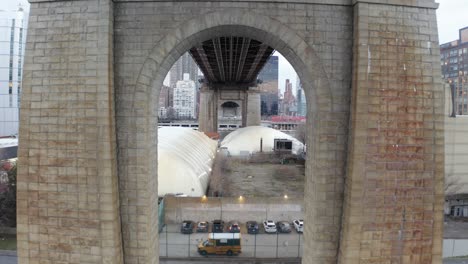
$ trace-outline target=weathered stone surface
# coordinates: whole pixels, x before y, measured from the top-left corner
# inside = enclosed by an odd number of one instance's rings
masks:
[[[21,168],[18,175],[18,249],[19,263],[122,263],[118,183],[116,176],[117,166],[113,77],[113,6],[111,1],[76,1],[72,2],[32,3],[25,66],[24,90],[22,98],[19,159]]]
[[[308,101],[308,149],[304,205],[306,225],[303,263],[440,263],[442,230],[443,126],[443,91],[439,81],[440,71],[434,4],[432,0],[407,1],[393,0],[344,1],[342,5],[335,5],[338,1],[296,1],[289,3],[273,1],[112,1],[108,0],[50,1],[32,0],[25,68],[23,99],[21,110],[18,187],[18,251],[20,264],[33,263],[158,263],[157,201],[157,113],[159,89],[167,72],[180,55],[196,43],[225,34],[236,34],[265,42],[283,54],[295,68],[303,83]]]
[[[354,8],[355,23],[353,87],[349,153],[349,168],[347,180],[343,222],[343,233],[340,248],[340,263],[441,263],[442,212],[444,163],[443,128],[443,88],[439,76],[440,66],[436,59],[439,55],[435,10],[423,8],[358,3]]]

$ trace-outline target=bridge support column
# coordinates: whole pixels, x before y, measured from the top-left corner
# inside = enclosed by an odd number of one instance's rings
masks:
[[[435,4],[431,1],[355,1],[354,12],[354,42],[353,73],[348,165],[339,262],[343,264],[368,263],[441,263],[443,216],[444,141],[443,90],[440,77],[440,63]],[[400,17],[404,17],[404,27],[400,23]]]
[[[113,1],[109,0],[92,1],[31,1],[29,24],[26,49],[21,107],[18,156],[20,161],[17,178],[17,219],[18,263],[93,263],[97,264],[112,263],[118,264],[123,263],[123,258],[118,177],[117,172],[117,156],[113,70]]]
[[[244,108],[242,122],[243,127],[252,126],[259,126],[261,123],[261,101],[260,92],[254,88],[249,88],[249,90],[245,92]]]
[[[200,90],[199,125],[199,131],[206,132],[218,132],[218,109],[217,105],[218,105],[217,91],[211,89],[204,84]]]

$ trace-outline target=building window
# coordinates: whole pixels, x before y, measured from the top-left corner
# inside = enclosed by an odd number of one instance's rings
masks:
[[[13,87],[13,66],[14,50],[14,46],[15,26],[15,19],[13,19],[10,33],[10,43],[9,70],[9,81],[8,94],[10,94],[10,97],[11,97]],[[10,99],[10,107],[12,107],[12,102],[11,98]]]

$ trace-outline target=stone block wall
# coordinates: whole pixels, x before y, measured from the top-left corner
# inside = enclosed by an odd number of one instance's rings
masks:
[[[441,263],[444,157],[444,118],[443,114],[444,94],[440,76],[439,48],[435,9],[418,7],[385,5],[358,1],[354,8],[355,25],[352,105],[349,153],[349,168],[346,185],[343,232],[340,248],[340,263]]]
[[[18,234],[18,259],[20,264],[49,263],[122,263],[120,220],[116,171],[117,160],[114,116],[113,55],[113,6],[110,0],[96,1],[57,1],[32,3],[28,29],[24,74],[24,87],[21,105],[17,196]]]
[[[195,43],[224,34],[235,34],[265,42],[282,53],[296,69],[305,89],[308,105],[308,149],[304,205],[306,225],[303,263],[440,263],[441,249],[444,155],[443,91],[440,82],[440,68],[434,0],[332,0],[325,3],[321,0],[269,1],[212,1],[30,0],[32,4],[25,63],[20,123],[18,187],[18,247],[19,263],[158,263],[157,179],[157,109],[159,90],[165,76],[174,62]]]
[[[253,1],[242,2],[236,1],[177,1],[125,2],[116,1],[114,21],[116,111],[119,152],[119,176],[121,184],[122,219],[125,259],[132,263],[143,257],[144,252],[138,250],[139,244],[131,242],[138,236],[140,228],[133,228],[138,220],[134,215],[135,209],[146,197],[136,195],[147,185],[139,184],[141,178],[148,177],[145,162],[151,162],[143,148],[148,145],[141,130],[145,128],[143,117],[152,118],[148,109],[157,106],[157,102],[147,99],[158,93],[163,79],[176,59],[194,44],[222,34],[236,34],[266,42],[281,52],[295,67],[304,85],[309,105],[309,126],[316,125],[317,129],[309,138],[310,152],[306,174],[306,197],[305,210],[308,214],[306,220],[315,223],[306,228],[305,233],[310,239],[305,242],[306,248],[317,248],[321,250],[305,250],[304,263],[336,263],[341,221],[346,159],[347,130],[351,81],[352,44],[352,7],[338,4],[333,0],[330,4],[280,3]]]
[[[303,219],[304,213],[302,199],[277,197],[254,197],[250,198],[228,197],[208,197],[204,198],[180,197],[173,197],[167,196],[164,198],[165,208],[165,224],[180,224],[183,220],[202,221],[207,221],[211,222],[216,219],[221,219],[227,223],[234,220],[244,224],[247,221],[254,220],[260,223],[266,220],[283,221],[287,221],[291,222],[295,219]]]

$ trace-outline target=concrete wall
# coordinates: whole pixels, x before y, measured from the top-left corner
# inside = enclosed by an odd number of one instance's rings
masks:
[[[217,95],[215,91],[211,90],[204,86],[200,89],[200,97],[199,122],[199,131],[206,132],[215,132],[219,129],[217,127],[218,125],[218,115],[215,115],[218,113],[217,102]]]
[[[303,199],[281,198],[227,198],[223,197],[217,198],[212,197],[204,198],[180,197],[165,197],[165,221],[169,224],[180,223],[184,220],[203,221],[212,221],[216,219],[221,219],[226,222],[234,220],[242,222],[253,220],[260,222],[268,219],[276,221],[284,220],[291,222],[295,219],[303,219],[304,214],[303,203]]]
[[[252,88],[247,91],[246,114],[246,118],[244,127],[245,126],[259,126],[261,123],[261,101],[260,92],[257,88]]]
[[[246,92],[241,86],[239,90],[235,90],[235,87],[230,87],[225,90],[222,88],[216,90],[215,95],[216,93],[217,103],[216,101],[217,106],[218,113],[217,111],[218,124],[229,123],[229,119],[235,120],[230,123],[237,124],[237,123],[242,124],[242,120],[244,115],[245,101],[247,97]],[[240,106],[236,109],[237,111],[236,118],[223,118],[223,109],[222,104],[227,102],[235,102]]]
[[[443,242],[443,258],[452,257],[463,256],[467,256],[468,254],[468,240],[466,239],[444,239]]]
[[[445,157],[446,189],[446,194],[449,195],[464,193],[468,193],[468,120],[468,116],[449,117],[447,113],[445,120]]]

